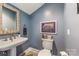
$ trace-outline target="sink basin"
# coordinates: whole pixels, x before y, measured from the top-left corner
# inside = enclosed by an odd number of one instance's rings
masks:
[[[12,48],[22,44],[26,41],[28,40],[28,38],[20,37],[17,39],[13,39],[13,41],[9,40],[5,41],[1,41],[0,39],[0,51],[3,51],[8,50]]]

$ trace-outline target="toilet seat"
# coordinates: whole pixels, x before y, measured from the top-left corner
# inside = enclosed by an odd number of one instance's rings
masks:
[[[50,50],[45,49],[41,50],[38,54],[38,56],[51,56],[51,54]]]

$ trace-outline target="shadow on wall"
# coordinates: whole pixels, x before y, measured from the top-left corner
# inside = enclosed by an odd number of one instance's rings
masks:
[[[58,55],[57,50],[56,44],[54,40],[53,42],[53,55]]]

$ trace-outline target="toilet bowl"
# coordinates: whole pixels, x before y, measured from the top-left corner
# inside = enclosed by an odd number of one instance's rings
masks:
[[[38,54],[38,56],[51,56],[51,54],[50,50],[45,49],[41,50]]]
[[[38,56],[51,56],[51,52],[53,44],[53,40],[49,39],[42,39],[42,45],[44,49],[43,49],[39,51]]]

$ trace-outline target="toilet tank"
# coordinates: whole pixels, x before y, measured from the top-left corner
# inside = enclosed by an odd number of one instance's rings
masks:
[[[53,39],[42,39],[42,47],[45,49],[52,50],[53,46]]]

